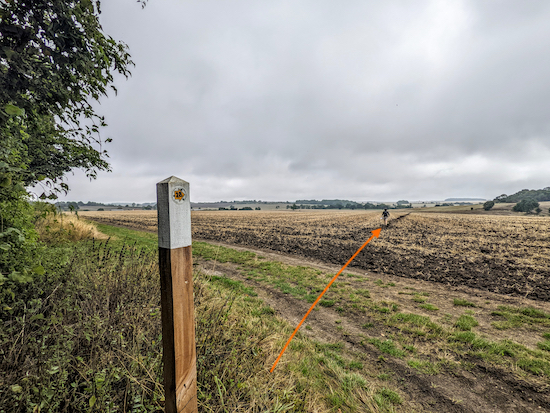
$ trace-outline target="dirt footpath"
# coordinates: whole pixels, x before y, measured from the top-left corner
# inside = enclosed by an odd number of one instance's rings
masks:
[[[531,299],[493,293],[464,286],[449,286],[416,279],[412,279],[375,272],[369,272],[354,268],[353,263],[345,269],[345,273],[361,276],[363,281],[340,276],[336,283],[348,282],[359,288],[368,288],[373,299],[380,301],[396,302],[401,308],[415,313],[433,317],[435,313],[428,311],[424,311],[411,303],[411,297],[403,292],[416,291],[425,293],[429,302],[439,308],[439,314],[450,314],[457,317],[464,312],[464,308],[453,305],[453,298],[466,300],[477,305],[471,310],[480,324],[475,330],[481,333],[488,332],[495,339],[511,339],[532,349],[537,349],[536,343],[540,339],[531,334],[525,334],[525,331],[496,330],[490,326],[494,319],[490,314],[501,306],[532,307],[550,313],[550,303]],[[337,273],[341,267],[306,258],[301,258],[272,251],[253,248],[249,248],[208,240],[202,240],[213,245],[220,245],[240,251],[251,251],[266,259],[276,261],[295,266],[308,266],[329,273]],[[390,283],[396,283],[395,287],[387,288]],[[378,285],[377,280],[381,280],[383,285]],[[218,263],[212,266],[217,269]]]
[[[476,359],[460,361],[470,366],[466,369],[446,369],[435,375],[423,374],[409,367],[404,360],[384,355],[376,348],[363,342],[364,338],[384,338],[399,333],[396,329],[380,323],[366,315],[337,313],[334,309],[317,306],[301,328],[300,332],[314,339],[327,342],[344,342],[349,351],[366,354],[365,364],[369,364],[366,370],[389,374],[393,377],[392,383],[400,389],[408,409],[421,412],[533,412],[550,411],[550,390],[547,383],[528,383],[518,375]],[[400,311],[426,315],[443,324],[445,318],[455,318],[464,312],[465,308],[452,305],[454,298],[468,300],[476,305],[472,310],[480,325],[474,329],[478,334],[490,333],[491,340],[510,339],[536,350],[537,336],[521,329],[498,331],[491,327],[491,313],[501,305],[514,306],[529,306],[550,312],[550,304],[523,298],[506,296],[466,287],[452,287],[430,282],[347,268],[344,274],[353,274],[358,277],[340,276],[336,283],[345,283],[355,288],[368,288],[373,301],[382,301],[398,303]],[[254,288],[260,298],[293,326],[297,325],[311,304],[283,293],[271,286],[251,279],[242,273],[235,264],[210,261],[202,262],[199,258],[198,267],[207,274],[228,276]],[[275,252],[207,241],[212,244],[225,246],[242,251],[251,251],[268,260],[278,261],[295,266],[308,266],[329,273],[337,273],[339,267],[312,260],[301,259]],[[430,303],[439,308],[438,314],[420,309],[407,293],[412,291],[423,292]],[[367,331],[361,326],[368,322],[373,326]],[[433,348],[428,351],[439,351]]]

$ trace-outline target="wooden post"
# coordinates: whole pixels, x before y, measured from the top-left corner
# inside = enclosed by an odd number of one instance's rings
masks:
[[[161,282],[161,308],[163,343],[164,382],[165,392],[165,413],[193,413],[198,411],[197,403],[196,358],[192,273],[191,218],[189,191],[189,183],[173,176],[158,183],[157,190],[159,263]]]

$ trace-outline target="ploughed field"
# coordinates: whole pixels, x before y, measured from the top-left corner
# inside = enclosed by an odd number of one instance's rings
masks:
[[[487,215],[429,214],[392,211],[392,219],[388,227],[384,227],[379,238],[362,251],[350,266],[366,270],[442,283],[455,286],[467,286],[503,294],[510,294],[540,300],[550,300],[550,219],[546,217],[491,216]],[[193,211],[192,216],[193,238],[272,250],[341,265],[371,236],[370,230],[381,227],[380,212],[350,211],[270,211]],[[156,212],[88,212],[80,214],[101,222],[147,230],[156,230]]]

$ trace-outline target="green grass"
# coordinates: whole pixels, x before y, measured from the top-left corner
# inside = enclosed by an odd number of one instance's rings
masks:
[[[221,263],[230,262],[238,264],[244,264],[257,259],[257,255],[255,253],[246,251],[239,251],[229,248],[221,246],[217,246],[203,242],[194,241],[192,246],[194,255],[199,256],[205,260],[215,260]],[[253,273],[258,275],[258,273]]]
[[[366,289],[358,289],[354,292],[359,295],[360,295],[365,298],[370,298],[370,291]]]
[[[244,294],[250,296],[257,296],[257,293],[254,292],[253,288],[245,286],[241,281],[234,280],[225,276],[211,276],[211,282],[218,283],[222,285],[226,288],[240,294]]]
[[[364,366],[362,362],[354,360],[350,362],[349,361],[348,367],[349,369],[354,370],[362,370]]]
[[[406,362],[410,367],[424,374],[433,375],[439,374],[441,370],[439,363],[433,363],[429,361],[420,360],[414,359],[410,359]]]
[[[419,303],[423,303],[428,299],[425,297],[429,296],[429,293],[421,292],[414,292],[413,294],[412,301]]]
[[[251,314],[256,317],[264,315],[272,315],[276,314],[276,311],[272,308],[268,306],[262,306],[261,308],[252,310]],[[304,328],[312,330],[310,326],[306,326],[307,327]]]
[[[463,314],[458,319],[455,323],[455,327],[460,330],[465,331],[469,331],[474,327],[478,326],[479,324],[477,320],[473,317],[469,315]]]
[[[529,372],[536,375],[543,376],[550,376],[550,362],[539,358],[525,357],[519,359],[517,363],[518,367],[519,367],[525,371]]]
[[[448,337],[449,342],[464,347],[470,354],[491,362],[498,364],[511,366],[516,365],[526,372],[536,375],[550,377],[550,358],[545,350],[531,350],[522,345],[513,342],[509,340],[492,341],[477,335],[473,332],[469,331],[458,331]]]
[[[471,343],[475,340],[477,336],[474,332],[468,331],[462,331],[460,332],[456,332],[447,339],[451,342],[470,343]]]
[[[383,302],[373,303],[370,306],[373,310],[382,313],[389,313],[398,311],[399,307],[396,303],[393,303],[382,301]]]
[[[417,335],[424,335],[428,334],[433,337],[442,333],[443,331],[442,327],[435,323],[428,317],[416,314],[408,313],[396,313],[389,318],[390,325],[394,325],[399,327],[405,331],[414,333]]]
[[[496,328],[502,330],[524,326],[540,325],[545,326],[550,326],[550,314],[538,309],[531,307],[521,307],[499,306],[497,311],[493,311],[492,315],[505,319],[501,321],[496,321],[491,324]]]
[[[405,336],[385,340],[370,338],[362,341],[375,346],[384,356],[403,358],[407,352],[414,353],[416,349],[408,343],[406,337],[415,336],[422,340],[436,340],[441,349],[449,348],[461,354],[468,353],[475,357],[501,365],[508,366],[518,365],[524,372],[535,375],[546,375],[548,361],[547,340],[541,342],[537,353],[510,341],[492,341],[478,336],[470,330],[479,324],[470,311],[466,311],[454,324],[454,329],[447,330],[427,317],[418,314],[398,312],[398,304],[383,302],[371,302],[369,290],[363,289],[352,289],[347,285],[336,282],[327,293],[321,305],[332,306],[340,305],[335,309],[344,316],[350,309],[367,314],[379,323],[398,328]],[[279,263],[258,260],[256,256],[246,256],[232,259],[240,262],[244,271],[253,272],[255,279],[260,279],[280,290],[303,300],[312,302],[332,276],[306,267],[294,267]],[[535,323],[545,325],[549,319],[547,314],[533,308],[521,308],[501,307],[492,315],[504,318],[505,322]],[[435,374],[440,368],[440,362],[430,362],[412,359],[408,366],[426,374]],[[318,360],[321,364],[326,363],[344,369],[349,365],[339,353],[331,350],[331,354],[325,354]],[[413,291],[413,301],[418,302],[420,308],[430,311],[437,311],[437,307],[425,302],[430,293],[420,292],[404,287],[404,289]],[[345,396],[341,395],[328,397],[333,406],[343,405]],[[452,304],[465,307],[475,307],[469,301],[454,299]],[[376,279],[375,284],[382,287],[389,286]],[[374,323],[370,322],[362,326],[367,329],[373,327]],[[451,318],[447,316],[446,323],[451,324]],[[206,248],[212,249],[217,247],[211,246]],[[383,402],[379,396],[378,401]]]
[[[111,237],[110,243],[117,246],[126,245],[139,244],[140,247],[145,247],[152,250],[158,250],[158,238],[157,234],[132,230],[125,228],[112,226],[94,222],[94,225],[103,233]]]
[[[473,303],[464,299],[460,299],[457,298],[453,299],[453,304],[456,306],[471,307],[475,307],[477,306]]]
[[[495,342],[478,336],[470,330],[478,324],[471,313],[465,312],[454,324],[455,330],[447,331],[428,317],[409,313],[399,313],[396,303],[375,302],[369,301],[370,293],[367,289],[352,289],[347,285],[336,282],[327,293],[321,305],[334,306],[339,302],[338,312],[344,315],[350,308],[368,314],[378,322],[399,328],[402,332],[417,336],[422,340],[437,340],[441,349],[449,348],[461,354],[465,352],[472,356],[504,366],[519,366],[525,373],[548,376],[548,364],[550,359],[547,349],[547,341],[550,337],[550,332],[545,336],[546,340],[539,343],[539,350],[535,352],[510,341]],[[259,260],[257,256],[221,250],[216,246],[202,245],[193,252],[199,256],[212,257],[217,253],[223,252],[221,260],[238,263],[247,274],[295,297],[312,303],[332,276],[307,267],[296,267],[276,262]],[[335,408],[345,407],[350,387],[362,392],[361,381],[341,373],[353,369],[354,364],[346,359],[339,349],[328,348],[316,345],[315,352],[323,354],[315,359],[321,366],[330,366],[335,369],[341,369],[340,375],[341,385],[337,391],[330,393],[326,398],[329,404]],[[548,314],[532,308],[522,308],[501,307],[492,315],[504,318],[504,322],[514,325],[521,325],[526,323],[548,325]],[[386,356],[403,358],[407,351],[414,352],[414,347],[398,339],[387,339],[383,340],[370,338],[365,341],[372,344]],[[411,359],[408,363],[410,367],[426,374],[437,374],[441,366],[440,362],[433,362]],[[429,293],[413,291],[413,300],[424,306],[427,311],[438,311],[435,307],[425,302]],[[393,403],[379,393],[375,393],[374,397],[378,408],[391,409]],[[458,306],[473,307],[472,303],[465,300],[454,299],[453,303]],[[382,287],[388,286],[378,279],[375,284]],[[372,328],[374,323],[365,323],[362,328]],[[314,368],[311,366],[304,370],[313,375]],[[404,290],[413,290],[405,286]]]
[[[439,311],[439,308],[434,305],[427,303],[423,304],[421,304],[417,307],[424,309],[428,311]]]
[[[402,344],[402,347],[406,350],[412,353],[416,353],[417,349],[412,345],[404,344]]]
[[[382,388],[375,394],[375,400],[379,407],[388,410],[392,410],[393,405],[397,405],[402,404],[402,399],[398,393],[390,389]]]
[[[373,345],[381,352],[399,358],[403,358],[406,353],[402,349],[397,348],[393,340],[387,339],[383,341],[379,339],[375,338],[365,339],[364,341]]]
[[[384,283],[381,279],[377,279],[379,280],[374,281],[374,284],[383,288],[386,288],[395,286],[396,284],[392,282],[387,282],[389,283],[385,284]]]

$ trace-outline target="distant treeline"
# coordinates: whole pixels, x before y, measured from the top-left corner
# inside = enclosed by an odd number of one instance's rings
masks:
[[[77,210],[82,209],[88,207],[100,207],[117,208],[122,209],[123,207],[130,208],[130,207],[135,208],[152,209],[156,209],[156,204],[138,204],[134,203],[128,204],[106,204],[98,202],[90,201],[86,203],[79,201],[77,202],[71,201],[67,202],[56,202],[55,205],[59,210]]]
[[[487,199],[481,198],[448,198],[444,200],[446,201],[444,202],[450,202],[462,204],[468,204],[472,202],[486,201],[485,200]],[[468,201],[469,202],[464,202],[464,201]]]
[[[334,205],[340,205],[353,204],[360,205],[360,204],[354,201],[336,199],[330,200],[323,199],[325,200],[298,200],[295,202],[296,204],[311,205],[327,205],[325,206]]]
[[[82,202],[83,201],[74,202],[70,201],[72,202],[56,202],[55,205],[59,208],[67,208],[71,205],[73,205],[77,210],[79,207],[92,206],[110,206],[115,207],[115,205],[107,204],[107,205],[102,203],[90,201],[86,203]]]
[[[512,195],[503,194],[495,198],[494,201],[498,203],[516,203],[521,201],[530,199],[539,202],[550,201],[550,187],[546,187],[546,188],[535,190],[524,189]]]
[[[369,202],[365,203],[359,203],[354,201],[334,199],[335,200],[298,200],[291,206],[287,206],[287,208],[296,209],[366,209],[385,209],[396,208],[392,205],[382,204],[374,204]],[[400,207],[408,207],[402,204],[401,203]]]

